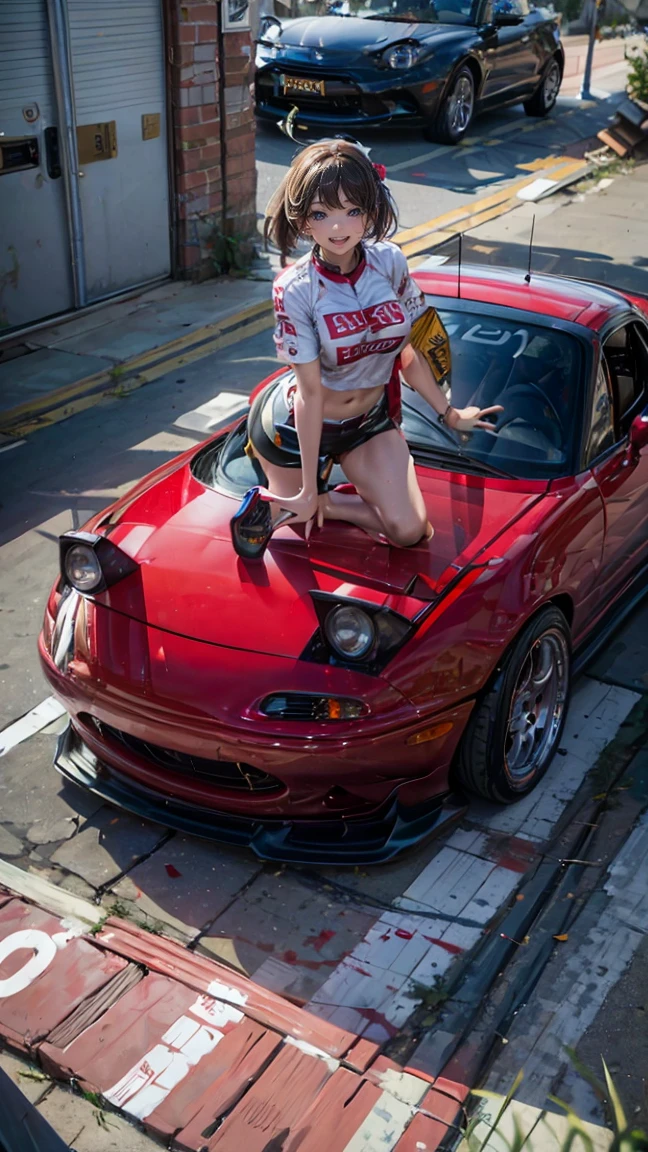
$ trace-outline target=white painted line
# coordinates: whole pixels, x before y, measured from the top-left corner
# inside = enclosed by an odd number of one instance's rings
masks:
[[[545,178],[538,178],[529,185],[521,189],[517,193],[517,198],[526,201],[535,201],[548,192],[557,185],[557,181]]]
[[[20,446],[25,444],[27,440],[21,439],[0,446],[0,453],[9,451]]]
[[[49,882],[35,873],[28,873],[0,858],[0,884],[13,894],[28,899],[54,915],[64,918],[64,925],[79,921],[86,925],[93,925],[103,916],[100,908]]]
[[[417,1110],[416,1106],[422,1099],[429,1087],[428,1083],[411,1076],[407,1076],[412,1082],[411,1095],[412,1103],[406,1103],[392,1095],[390,1091],[383,1091],[371,1110],[354,1135],[344,1148],[343,1152],[382,1152],[392,1152]]]
[[[0,731],[0,756],[4,755],[17,745],[35,734],[63,715],[66,710],[54,697],[48,697],[19,720]]]
[[[215,428],[231,419],[239,413],[246,411],[248,404],[247,396],[241,393],[222,392],[213,398],[195,409],[181,415],[174,422],[175,426],[192,431],[196,431],[207,435]]]
[[[308,1011],[374,1041],[383,1042],[408,1020],[416,1005],[416,986],[434,987],[464,952],[475,946],[490,921],[512,896],[524,875],[498,860],[490,843],[492,832],[515,838],[522,847],[545,842],[586,776],[640,696],[636,693],[584,678],[574,693],[561,744],[563,755],[557,755],[542,784],[525,799],[507,808],[473,800],[468,819],[479,827],[455,831],[395,903],[396,910],[382,914],[348,956],[341,961],[310,1000]],[[283,991],[271,957],[253,975],[263,985],[265,965],[275,991]]]

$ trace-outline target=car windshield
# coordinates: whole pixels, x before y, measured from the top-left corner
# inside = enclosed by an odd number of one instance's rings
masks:
[[[347,16],[408,22],[453,24],[466,25],[473,23],[473,13],[476,5],[469,0],[293,0],[286,4],[275,0],[274,13],[278,18],[294,18],[330,15]]]
[[[439,452],[439,462],[446,465],[455,451],[458,469],[473,460],[476,468],[527,478],[545,478],[567,474],[570,469],[581,424],[583,357],[580,341],[566,332],[513,319],[444,307],[437,310],[450,339],[452,363],[451,374],[451,396],[454,407],[503,405],[504,411],[497,416],[497,433],[479,430],[469,434],[455,433],[440,423],[431,407],[408,387],[403,390],[403,429],[415,455],[423,462],[434,463],[435,452]]]

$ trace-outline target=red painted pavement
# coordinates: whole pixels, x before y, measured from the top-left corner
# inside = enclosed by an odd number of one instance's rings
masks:
[[[367,1152],[435,1152],[456,1119],[467,1090],[458,1084],[416,1076],[380,1054],[377,1046],[308,1013],[216,961],[195,954],[165,937],[144,933],[122,921],[110,919],[96,936],[86,936],[81,927],[0,890],[0,1037],[8,1046],[29,1052],[50,1075],[99,1094],[108,1105],[135,1118],[166,1145],[187,1152],[228,1152],[239,1147],[251,1152],[354,1152],[361,1148]]]

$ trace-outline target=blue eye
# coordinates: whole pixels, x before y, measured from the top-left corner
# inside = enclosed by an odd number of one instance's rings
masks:
[[[316,221],[322,220],[326,218],[326,213],[322,211],[316,210],[310,214],[312,219]]]
[[[354,217],[352,216],[357,216],[362,214],[362,209],[357,207],[355,207],[348,212],[348,215]]]

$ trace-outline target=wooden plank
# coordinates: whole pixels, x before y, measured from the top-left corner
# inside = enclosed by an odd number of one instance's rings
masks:
[[[140,931],[124,921],[109,918],[96,938],[102,946],[120,955],[145,965],[151,971],[170,977],[197,991],[243,1007],[246,1014],[264,1026],[282,1032],[312,1045],[330,1056],[342,1059],[358,1039],[355,1034],[337,1027],[315,1016],[256,984],[247,977],[211,959],[187,951],[182,945],[163,937]]]
[[[33,873],[28,873],[0,858],[0,884],[12,893],[35,903],[55,915],[78,920],[86,925],[93,926],[100,918],[100,908],[52,884]]]
[[[359,1072],[365,1072],[375,1059],[380,1051],[379,1045],[369,1040],[359,1037],[344,1058],[344,1064]]]
[[[597,138],[599,139],[621,157],[625,157],[630,150],[627,145],[619,141],[607,130],[602,130],[597,133]]]
[[[126,967],[126,961],[95,946],[93,942],[81,936],[82,927],[72,925],[20,900],[10,900],[0,911],[0,1036],[23,1051],[30,1051],[86,999],[95,993]]]
[[[381,1091],[373,1085],[360,1079],[350,1071],[340,1068],[329,1080],[289,1137],[282,1152],[342,1152],[354,1137],[382,1095]]]
[[[461,1118],[462,1112],[461,1105],[468,1093],[467,1088],[449,1080],[439,1077],[423,1099],[419,1111],[396,1146],[395,1152],[420,1152],[421,1147],[427,1152],[436,1152],[443,1141],[454,1144],[459,1133],[455,1127]]]
[[[278,1033],[267,1031],[254,1022],[247,1019],[225,1036],[222,1042],[197,1065],[191,1072],[149,1116],[145,1122],[146,1128],[165,1140],[175,1135],[173,1147],[189,1151],[204,1147],[205,1139],[203,1133],[214,1127],[237,1102],[247,1089],[250,1082],[255,1080],[280,1047],[282,1039]]]
[[[231,1152],[235,1149],[243,1149],[247,1152],[265,1152],[272,1147],[281,1148],[289,1136],[300,1130],[305,1116],[331,1075],[330,1062],[303,1052],[295,1045],[286,1045],[226,1119],[214,1136],[203,1143],[202,1148],[209,1152]]]

